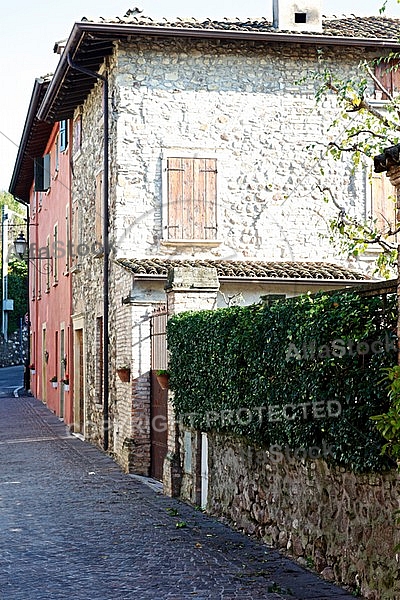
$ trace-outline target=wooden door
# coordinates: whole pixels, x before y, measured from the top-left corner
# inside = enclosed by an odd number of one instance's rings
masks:
[[[166,328],[167,318],[166,307],[164,305],[154,313],[151,319],[151,476],[161,482],[163,478],[163,467],[164,461],[167,451],[167,421],[168,413],[167,408],[168,390],[163,390],[157,381],[156,372],[161,369],[167,369],[167,363]]]
[[[83,329],[76,329],[75,334],[74,353],[75,351],[74,363],[75,367],[74,392],[74,431],[78,433],[84,434],[84,354],[83,333]]]

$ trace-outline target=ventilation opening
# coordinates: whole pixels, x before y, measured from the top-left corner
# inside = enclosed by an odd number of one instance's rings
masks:
[[[306,23],[306,18],[307,14],[305,13],[295,13],[295,23]]]

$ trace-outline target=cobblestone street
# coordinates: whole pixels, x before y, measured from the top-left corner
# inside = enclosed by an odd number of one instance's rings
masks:
[[[326,582],[263,545],[253,541],[186,505],[166,497],[134,478],[121,472],[115,463],[99,450],[69,434],[64,425],[38,401],[29,397],[2,397],[0,401],[0,514],[1,536],[0,559],[0,600],[99,600],[162,599],[186,600],[190,598],[253,599],[351,600],[354,596]]]

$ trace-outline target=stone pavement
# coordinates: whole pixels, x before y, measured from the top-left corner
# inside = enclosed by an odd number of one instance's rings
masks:
[[[184,504],[166,497],[121,471],[113,461],[99,450],[69,434],[63,423],[34,398],[0,398],[0,600],[128,600],[165,599],[182,600],[195,599],[252,600],[258,599],[349,600],[355,597],[326,582],[265,546],[231,530],[223,524]]]

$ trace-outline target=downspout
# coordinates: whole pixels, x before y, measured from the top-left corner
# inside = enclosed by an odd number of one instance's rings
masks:
[[[277,0],[273,0],[273,21],[272,25],[274,29],[278,29],[279,27],[279,1]]]
[[[103,247],[104,251],[103,258],[103,392],[104,396],[103,415],[103,447],[106,452],[109,447],[109,334],[109,229],[109,125],[109,110],[108,106],[109,102],[108,81],[107,77],[79,65],[72,60],[69,52],[67,55],[67,62],[71,69],[74,69],[103,82],[103,117],[104,121],[103,160]]]

